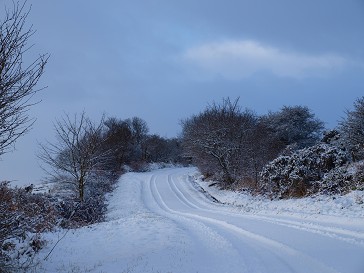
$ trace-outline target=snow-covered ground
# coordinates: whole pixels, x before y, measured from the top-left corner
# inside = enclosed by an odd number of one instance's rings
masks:
[[[307,198],[272,200],[262,196],[253,196],[248,193],[235,191],[222,190],[215,186],[209,186],[216,184],[211,182],[204,182],[201,175],[196,173],[192,178],[206,193],[214,198],[221,203],[236,207],[236,210],[240,211],[243,213],[266,214],[274,214],[294,216],[301,218],[324,218],[323,215],[330,219],[330,216],[340,216],[345,222],[347,221],[351,222],[357,218],[363,221],[364,217],[364,191],[353,191],[343,196],[339,195],[329,196],[331,195],[320,195],[320,194]]]
[[[49,243],[41,252],[39,258],[45,257],[60,238],[65,235],[60,241],[47,260],[40,263],[35,272],[187,272],[229,273],[240,272],[297,272],[320,273],[333,272],[364,273],[364,238],[363,195],[358,192],[344,198],[311,198],[299,200],[271,201],[261,198],[256,199],[242,194],[219,191],[198,179],[198,174],[195,168],[169,168],[145,173],[128,173],[122,176],[117,188],[109,197],[109,210],[106,222],[68,232],[62,231],[46,234]],[[200,185],[222,202],[235,204],[219,204],[201,190]]]

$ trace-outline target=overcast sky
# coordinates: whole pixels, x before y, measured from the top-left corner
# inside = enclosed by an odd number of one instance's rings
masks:
[[[15,151],[2,157],[0,164],[0,179],[15,180],[20,184],[37,183],[44,176],[36,159],[37,143],[54,139],[53,122],[64,113],[78,113],[84,110],[96,121],[103,113],[123,119],[138,116],[147,121],[151,132],[168,137],[176,136],[180,131],[180,120],[202,111],[208,103],[221,101],[223,97],[240,98],[240,107],[252,109],[260,114],[278,110],[284,105],[306,105],[332,129],[344,115],[345,109],[351,108],[355,99],[364,95],[364,0],[205,0],[110,0],[106,1],[86,0],[71,1],[27,0],[33,6],[28,21],[37,32],[31,40],[35,45],[28,54],[33,55],[48,52],[51,56],[40,85],[49,87],[36,96],[43,101],[31,109],[30,115],[38,119],[32,131],[17,142]],[[10,0],[0,0],[1,9],[12,4]]]

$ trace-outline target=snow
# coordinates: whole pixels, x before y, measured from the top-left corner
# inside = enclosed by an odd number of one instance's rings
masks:
[[[109,203],[107,221],[84,228],[68,231],[62,230],[44,235],[49,242],[39,255],[40,263],[34,272],[214,272],[311,272],[345,272],[360,273],[364,272],[364,239],[363,192],[354,192],[344,197],[321,197],[287,200],[270,200],[241,193],[222,191],[201,180],[196,168],[168,168],[142,173],[128,173],[122,176],[116,190],[108,197]],[[47,260],[43,260],[62,236],[63,236]],[[210,194],[222,203],[215,202]]]
[[[364,191],[353,191],[345,195],[323,195],[319,194],[306,198],[280,199],[269,199],[263,196],[253,196],[250,194],[243,191],[241,192],[236,191],[222,190],[215,186],[209,186],[214,183],[208,182],[204,182],[197,173],[193,178],[193,179],[200,187],[219,202],[223,204],[234,206],[237,211],[241,211],[242,213],[290,215],[302,218],[316,218],[326,216],[328,218],[332,216],[339,216],[342,220],[351,222],[356,220],[363,221],[364,217]]]

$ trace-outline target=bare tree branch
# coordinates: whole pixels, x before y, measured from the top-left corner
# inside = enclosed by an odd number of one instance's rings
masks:
[[[110,152],[102,147],[105,139],[103,135],[104,117],[99,124],[95,124],[83,113],[76,115],[72,118],[68,115],[59,120],[55,124],[55,129],[58,143],[52,143],[40,144],[41,153],[37,156],[52,170],[46,170],[50,175],[58,181],[72,185],[77,193],[79,200],[84,202],[85,192],[85,187],[89,180],[90,176],[96,172],[102,171],[103,167],[110,157]]]
[[[6,12],[6,16],[0,23],[0,156],[10,150],[18,138],[28,132],[34,123],[34,119],[30,118],[28,114],[29,108],[38,102],[31,102],[32,97],[40,90],[35,88],[39,80],[42,75],[49,56],[46,54],[42,54],[27,66],[24,65],[24,56],[31,46],[27,46],[30,38],[35,32],[32,27],[26,28],[26,21],[31,9],[26,10],[26,2],[21,5],[18,2],[13,5],[13,10]]]

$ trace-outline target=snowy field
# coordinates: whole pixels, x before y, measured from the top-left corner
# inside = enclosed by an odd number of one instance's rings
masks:
[[[109,197],[109,210],[106,222],[68,232],[62,231],[47,234],[48,245],[40,254],[40,260],[46,256],[61,237],[65,235],[48,258],[37,267],[36,272],[121,272],[153,272],[218,273],[289,272],[326,273],[330,272],[357,273],[364,273],[364,216],[363,193],[355,192],[345,197],[309,198],[300,200],[270,201],[262,198],[254,199],[246,195],[236,193],[220,191],[199,180],[196,168],[169,168],[145,173],[128,173],[122,176],[117,188]],[[206,190],[223,204],[216,202],[200,188]]]

